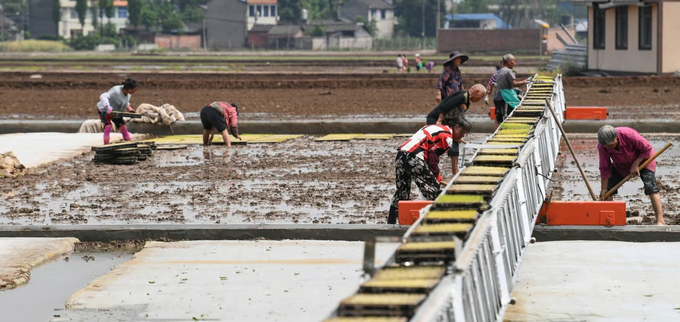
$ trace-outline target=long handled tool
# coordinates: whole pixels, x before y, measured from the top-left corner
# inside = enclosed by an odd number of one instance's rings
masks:
[[[598,201],[598,199],[587,179],[585,174],[568,139],[560,121],[557,116],[553,108],[549,99],[545,99],[547,105],[558,127],[562,134],[562,137],[565,141],[579,170],[579,171],[583,178],[591,196],[594,201]]]
[[[641,165],[638,168],[639,171],[643,169],[651,162],[657,158],[662,153],[673,145],[670,141],[665,146],[646,161]],[[607,192],[603,197],[603,200],[605,200],[611,196],[614,192],[626,182],[632,178],[632,174],[629,174],[614,187]]]

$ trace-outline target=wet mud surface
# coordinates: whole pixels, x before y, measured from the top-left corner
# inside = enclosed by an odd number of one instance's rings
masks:
[[[36,169],[34,174],[14,179],[0,188],[0,224],[28,224],[51,225],[57,224],[158,223],[207,223],[222,224],[245,223],[380,223],[385,221],[389,200],[394,190],[394,175],[393,162],[396,147],[404,138],[381,141],[315,142],[309,136],[273,145],[253,144],[231,148],[192,146],[187,150],[169,151],[156,151],[152,159],[131,166],[97,165],[91,162],[92,152],[72,160]]]
[[[680,225],[680,150],[677,145],[680,136],[674,135],[641,134],[649,141],[657,152],[668,142],[676,144],[667,150],[656,159],[656,177],[659,188],[666,224],[673,225]],[[557,159],[558,171],[552,178],[555,182],[550,185],[553,193],[553,200],[578,201],[591,201],[592,199],[574,161],[564,141],[562,141],[561,149],[562,153]],[[644,195],[642,182],[639,177],[626,182],[619,190],[619,194],[614,197],[614,201],[626,201],[626,208],[629,213],[628,224],[657,224],[649,197]],[[596,135],[587,135],[571,136],[569,138],[591,186],[596,195],[599,195],[601,184]]]
[[[330,118],[339,116],[368,115],[380,116],[389,115],[405,116],[425,115],[436,106],[435,97],[438,74],[293,74],[284,72],[231,74],[208,73],[194,74],[75,73],[71,72],[40,73],[41,78],[30,78],[35,73],[19,72],[1,72],[0,81],[0,119],[81,119],[96,118],[94,107],[100,94],[127,76],[136,77],[142,88],[132,97],[132,105],[171,103],[185,113],[196,113],[210,101],[223,100],[238,103],[247,119],[265,119],[273,117],[319,117]],[[565,98],[568,106],[610,106],[610,118],[619,119],[680,119],[680,77],[626,77],[590,78],[564,78]],[[488,83],[488,76],[464,75],[464,82],[468,87],[475,83]],[[482,102],[472,104],[469,113],[487,115],[489,108]]]

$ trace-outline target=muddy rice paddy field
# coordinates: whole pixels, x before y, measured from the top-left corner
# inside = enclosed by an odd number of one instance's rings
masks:
[[[0,224],[17,225],[183,223],[384,223],[390,199],[394,191],[394,150],[406,138],[342,142],[315,142],[312,135],[273,145],[255,144],[230,148],[191,146],[186,150],[156,152],[152,159],[130,166],[94,165],[92,153],[37,168],[32,175],[12,179],[0,179]],[[133,99],[133,104],[164,102],[174,104],[191,117],[210,101],[223,100],[237,102],[242,107],[240,120],[259,119],[315,118],[324,120],[361,118],[422,117],[434,107],[434,87],[438,75],[418,74],[296,74],[275,72],[254,74],[142,73],[129,75],[137,78],[142,86]],[[0,78],[0,119],[94,119],[94,105],[102,92],[121,81],[127,74],[96,72],[87,73],[55,72],[32,73],[22,72],[4,72]],[[680,120],[680,77],[618,77],[614,78],[564,78],[567,106],[608,106],[610,119]],[[658,175],[668,224],[680,224],[678,207],[680,183],[679,152],[674,147],[659,158]],[[588,193],[564,146],[560,170],[554,176],[555,198],[565,200],[588,200]],[[639,181],[626,184],[620,191],[632,215],[631,223],[651,223],[651,206]],[[592,184],[599,189],[595,136],[585,136],[573,141]],[[669,141],[677,142],[677,136],[646,135],[657,149]],[[476,102],[468,113],[472,116],[485,117],[489,107]],[[469,76],[465,84],[488,81],[486,76]],[[477,143],[484,141],[484,134],[474,134],[467,141]],[[447,160],[443,160],[444,175],[451,175]]]
[[[217,146],[190,146],[187,150],[156,151],[152,159],[131,166],[99,165],[92,163],[93,153],[87,153],[74,159],[37,168],[34,173],[20,178],[4,179],[0,189],[0,224],[19,225],[192,223],[211,224],[264,223],[354,223],[385,223],[390,199],[394,191],[394,164],[395,149],[405,138],[340,142],[316,142],[313,135],[277,144],[253,144],[229,148]],[[657,171],[668,224],[680,224],[680,168],[678,164],[680,150],[670,149],[659,158]],[[564,152],[558,161],[559,170],[553,177],[554,200],[589,200],[588,193],[571,156]],[[649,224],[654,221],[650,201],[642,192],[642,185],[639,179],[624,185],[617,200],[627,200],[631,224]],[[599,171],[597,165],[596,138],[592,136],[573,136],[572,141],[592,186],[599,190]],[[678,135],[645,135],[657,150],[668,141],[678,142]],[[486,135],[476,133],[468,138],[468,142],[481,143]],[[445,175],[450,177],[450,165],[444,157],[441,165]],[[414,185],[413,198],[422,198]]]
[[[112,86],[120,83],[125,76],[132,76],[139,80],[142,86],[132,99],[132,105],[171,103],[190,116],[211,101],[222,100],[238,103],[245,119],[318,118],[353,117],[360,115],[386,117],[423,116],[435,107],[435,85],[439,76],[435,74],[336,74],[319,73],[305,74],[279,72],[240,74],[200,73],[139,73],[135,74],[94,72],[82,73],[66,72],[1,72],[0,81],[0,119],[79,119],[96,118],[94,107],[100,94]],[[564,78],[566,103],[570,106],[606,106],[610,108],[610,119],[680,119],[680,77],[641,77],[589,78]],[[486,116],[489,108],[481,102],[473,104],[469,113],[473,115]],[[467,75],[464,82],[469,86],[475,83],[487,83],[488,75]],[[41,78],[30,78],[37,74]]]

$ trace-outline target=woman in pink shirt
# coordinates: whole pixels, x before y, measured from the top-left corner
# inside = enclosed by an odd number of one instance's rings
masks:
[[[218,101],[205,106],[201,111],[200,114],[201,121],[204,129],[203,138],[203,143],[206,145],[211,143],[213,137],[211,134],[216,130],[221,134],[226,146],[231,147],[231,141],[229,137],[230,132],[235,138],[240,139],[237,122],[238,108],[235,104]]]
[[[650,143],[635,130],[627,127],[621,127],[615,128],[609,125],[605,125],[598,130],[598,138],[599,166],[601,174],[601,191],[600,198],[602,199],[606,193],[620,182],[629,174],[633,177],[640,176],[644,186],[644,193],[649,196],[656,216],[658,225],[665,225],[661,201],[658,188],[655,177],[655,161],[650,162],[643,170],[637,170],[641,163],[651,157],[655,153]],[[612,200],[611,195],[607,200]]]

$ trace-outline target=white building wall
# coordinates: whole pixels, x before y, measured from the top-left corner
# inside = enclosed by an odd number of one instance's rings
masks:
[[[248,4],[246,12],[247,22],[247,30],[251,30],[254,24],[263,25],[276,25],[278,22],[278,6],[275,4]],[[274,11],[274,15],[272,15],[272,10]]]
[[[95,29],[92,25],[92,16],[88,7],[84,26],[82,28],[75,9],[76,2],[68,0],[61,0],[62,14],[62,18],[59,24],[59,35],[65,38],[71,38],[71,30],[83,30],[82,34],[87,35],[93,33]],[[125,7],[116,7],[113,18],[109,19],[104,16],[103,19],[98,19],[99,23],[107,24],[109,21],[115,25],[118,31],[126,27],[128,19],[127,18],[127,8]],[[119,8],[122,8],[126,10],[119,10]]]
[[[369,22],[375,21],[377,28],[375,38],[387,39],[392,37],[394,32],[394,28],[395,20],[394,11],[390,9],[375,9],[369,9],[368,14]],[[384,10],[384,19],[383,16],[383,10]]]

